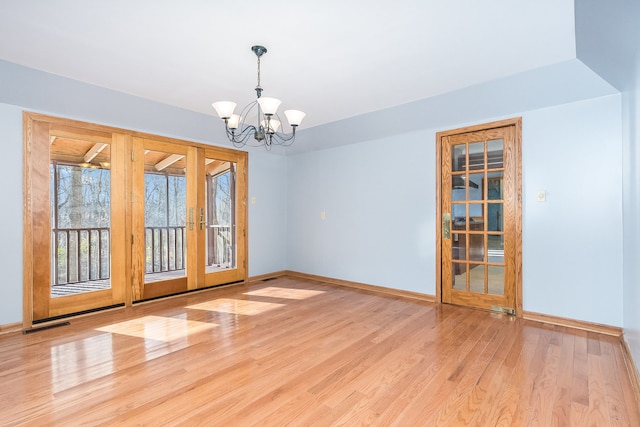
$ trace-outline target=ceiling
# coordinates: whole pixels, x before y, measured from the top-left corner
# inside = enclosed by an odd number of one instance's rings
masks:
[[[263,44],[269,50],[262,60],[262,95],[283,99],[282,109],[299,109],[308,113],[301,128],[307,128],[415,101],[575,58],[574,0],[399,0],[392,2],[329,0],[311,2],[238,0],[233,2],[202,0],[112,0],[108,1],[48,0],[13,1],[3,0],[0,4],[0,59],[151,100],[214,116],[211,101],[234,100],[240,108],[254,99],[256,80],[256,58],[249,48],[255,44]]]

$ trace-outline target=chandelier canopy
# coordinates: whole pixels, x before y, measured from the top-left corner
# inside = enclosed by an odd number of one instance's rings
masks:
[[[291,133],[286,133],[280,129],[282,122],[277,112],[281,101],[275,98],[263,97],[260,76],[260,64],[261,56],[268,52],[264,46],[255,45],[251,49],[257,57],[257,82],[256,91],[257,99],[244,107],[240,114],[234,114],[236,103],[228,101],[219,101],[212,104],[218,115],[225,123],[226,133],[229,140],[235,146],[239,148],[246,145],[255,146],[264,145],[267,150],[274,145],[288,146],[294,142],[296,134],[296,129],[300,124],[305,116],[304,112],[297,110],[286,110],[284,113],[291,128]],[[256,123],[249,124],[247,119],[251,119],[254,109],[257,114]],[[255,142],[250,144],[252,136]]]

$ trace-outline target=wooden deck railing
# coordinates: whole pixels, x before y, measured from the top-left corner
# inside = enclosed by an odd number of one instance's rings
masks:
[[[145,227],[145,246],[146,260],[145,273],[154,273],[176,271],[185,269],[186,263],[186,237],[185,233],[186,227]]]
[[[66,284],[108,279],[110,274],[110,235],[109,228],[82,228],[80,229],[53,229],[51,234],[52,246],[54,250],[51,275],[51,281],[53,285]]]
[[[110,228],[70,228],[68,229],[53,229],[51,235],[51,246],[55,250],[51,270],[51,282],[53,286],[64,285],[110,279]],[[145,227],[145,274],[151,274],[184,270],[186,266],[186,227]],[[231,226],[214,225],[209,227],[209,238],[211,243],[209,247],[207,261],[207,266],[229,266],[234,264],[234,253],[232,249]]]

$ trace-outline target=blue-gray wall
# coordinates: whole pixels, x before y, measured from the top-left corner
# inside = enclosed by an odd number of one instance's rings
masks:
[[[617,88],[622,93],[622,161],[621,165],[623,180],[622,190],[623,198],[623,269],[623,323],[625,336],[637,365],[640,360],[640,167],[640,25],[640,2],[633,0],[620,0],[613,2],[605,2],[597,0],[578,0],[575,5],[576,23],[576,41],[577,55],[583,62]]]
[[[514,111],[508,117],[523,116],[523,292],[524,310],[622,327],[622,192],[621,99],[619,93],[530,111]],[[288,159],[288,265],[290,269],[318,275],[435,295],[435,236],[436,218],[435,133],[441,129],[426,129],[324,150],[290,155]],[[536,190],[547,191],[547,201],[543,204],[536,201]],[[483,116],[481,123],[506,117]],[[468,122],[461,115],[460,124]]]

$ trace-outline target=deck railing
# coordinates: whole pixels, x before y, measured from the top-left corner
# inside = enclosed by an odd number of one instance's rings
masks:
[[[231,226],[227,225],[208,225],[208,245],[207,266],[226,267],[230,267],[234,265],[234,256]]]
[[[184,270],[186,265],[186,238],[185,233],[186,227],[145,227],[145,257],[146,261],[145,274]]]
[[[110,228],[70,228],[68,229],[53,229],[51,235],[51,247],[55,248],[51,274],[52,286],[63,285],[110,279]],[[145,274],[151,274],[184,270],[186,266],[186,229],[183,225],[175,227],[145,227]],[[234,264],[233,247],[230,225],[211,225],[208,237],[212,243],[208,248],[207,266],[230,266]]]
[[[51,235],[51,246],[54,250],[51,275],[51,281],[53,285],[59,285],[109,279],[110,271],[110,235],[109,228],[82,228],[80,229],[53,229]]]

